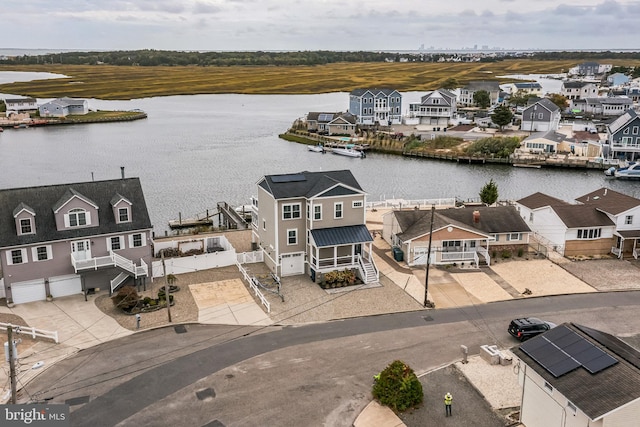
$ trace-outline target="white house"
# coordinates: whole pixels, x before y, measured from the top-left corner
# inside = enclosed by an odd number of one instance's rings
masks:
[[[565,323],[525,342],[513,351],[518,360],[515,365],[519,383],[523,391],[520,412],[520,422],[528,427],[636,427],[640,418],[640,352],[614,336],[604,332],[572,323]]]

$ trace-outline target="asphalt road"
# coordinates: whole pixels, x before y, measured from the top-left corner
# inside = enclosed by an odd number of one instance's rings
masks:
[[[34,400],[71,404],[71,426],[155,425],[160,426],[282,426],[286,425],[331,426],[350,426],[359,413],[370,400],[371,378],[393,360],[402,359],[419,373],[460,360],[460,345],[467,345],[471,354],[476,354],[481,344],[497,344],[505,348],[517,344],[505,331],[510,318],[534,314],[557,323],[572,321],[623,336],[640,334],[640,323],[636,315],[640,302],[640,292],[626,292],[570,295],[517,300],[453,309],[423,311],[345,320],[299,326],[257,328],[217,326],[185,325],[183,334],[170,327],[144,332],[89,349],[48,369],[27,386],[26,390]]]

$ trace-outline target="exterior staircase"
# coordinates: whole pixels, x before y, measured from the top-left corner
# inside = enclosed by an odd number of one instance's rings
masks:
[[[372,263],[364,263],[364,282],[367,283],[377,282],[379,279],[378,273],[375,267]]]
[[[142,277],[148,277],[148,266],[141,258],[139,266],[129,259],[110,251],[108,256],[89,258],[91,259],[77,260],[72,253],[71,261],[76,273],[89,270],[97,270],[102,267],[117,268],[122,272],[110,282],[110,294],[123,284],[129,276],[135,279]]]
[[[110,281],[110,295],[129,279],[130,275],[123,272],[121,272],[115,278]]]

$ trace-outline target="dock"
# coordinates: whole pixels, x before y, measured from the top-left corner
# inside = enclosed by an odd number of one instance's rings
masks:
[[[180,212],[178,220],[170,220],[168,224],[171,229],[187,228],[203,226],[213,226],[214,222],[213,217],[219,214],[217,212],[210,215],[209,210],[202,214],[198,214],[194,217],[186,218],[182,218],[182,214]]]
[[[221,219],[221,223],[225,228],[234,229],[247,229],[249,225],[244,216],[236,211],[232,206],[225,202],[218,202],[217,206]]]

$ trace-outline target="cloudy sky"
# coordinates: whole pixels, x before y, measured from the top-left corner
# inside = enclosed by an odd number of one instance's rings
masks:
[[[3,31],[0,48],[94,49],[107,50],[137,49],[206,50],[416,50],[421,46],[454,49],[477,45],[510,49],[640,49],[640,1],[572,0],[239,0],[0,0],[0,19]]]

